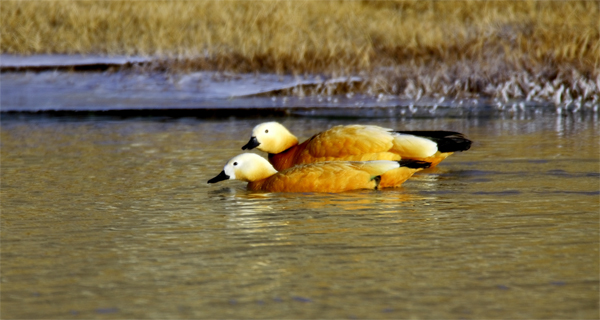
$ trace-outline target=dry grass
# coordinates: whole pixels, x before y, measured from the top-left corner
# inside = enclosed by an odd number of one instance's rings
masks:
[[[568,88],[581,80],[589,85],[599,82],[600,48],[600,2],[593,1],[284,1],[1,1],[1,52],[17,54],[61,53],[146,55],[162,57],[157,66],[173,70],[225,70],[238,72],[319,73],[334,75],[361,74],[369,80],[362,88],[367,91],[409,95],[406,90],[422,90],[421,95],[463,95],[478,94],[509,99],[527,95],[532,91],[522,87],[530,80],[541,86],[559,79],[565,80],[558,84]],[[518,77],[525,77],[517,91],[504,88],[508,82],[519,83]],[[572,88],[571,97],[583,96],[583,89]],[[599,83],[591,93],[598,94]],[[583,100],[594,98],[588,94]]]

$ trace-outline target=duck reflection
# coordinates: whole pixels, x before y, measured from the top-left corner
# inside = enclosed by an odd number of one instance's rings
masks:
[[[374,191],[356,191],[331,194],[325,193],[264,193],[250,192],[241,188],[225,188],[210,192],[210,197],[226,214],[222,216],[223,222],[221,231],[225,242],[216,245],[232,252],[235,258],[235,272],[228,271],[229,280],[240,284],[238,303],[251,302],[250,297],[258,297],[270,299],[289,299],[290,295],[286,282],[300,274],[309,276],[314,272],[329,270],[331,275],[351,279],[357,275],[368,276],[372,271],[371,267],[346,268],[349,263],[362,265],[368,261],[381,258],[377,253],[378,248],[389,246],[390,237],[395,238],[403,234],[410,234],[417,208],[421,207],[422,197],[408,192],[403,188]],[[318,295],[311,286],[301,291]]]
[[[311,193],[262,193],[250,192],[242,189],[224,188],[217,191],[211,191],[211,198],[218,199],[224,209],[228,212],[226,226],[230,231],[238,233],[238,237],[253,236],[249,241],[255,246],[272,245],[276,241],[280,246],[292,235],[307,233],[343,233],[362,226],[351,220],[354,216],[363,219],[376,219],[383,218],[394,223],[402,223],[402,211],[414,207],[413,203],[426,199],[416,194],[407,193],[401,188],[382,191],[357,191],[331,194]],[[262,234],[264,238],[255,236]],[[293,230],[288,227],[293,226]]]
[[[265,213],[273,213],[277,210],[286,211],[292,210],[298,213],[303,213],[311,210],[334,214],[379,212],[381,209],[407,202],[421,200],[425,198],[414,193],[406,193],[404,188],[393,188],[381,190],[361,190],[338,193],[273,193],[248,191],[241,188],[224,188],[217,190],[212,190],[208,192],[211,198],[222,200],[226,200],[225,206],[233,213],[243,215],[249,215]],[[435,182],[437,177],[423,176],[418,180]]]

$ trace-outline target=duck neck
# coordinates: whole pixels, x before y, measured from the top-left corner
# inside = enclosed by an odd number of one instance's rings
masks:
[[[263,180],[253,181],[248,183],[247,188],[248,190],[253,191],[261,191],[263,188],[263,186],[267,180],[268,179],[261,179]]]
[[[281,171],[291,167],[295,165],[296,157],[299,150],[298,146],[296,145],[289,148],[280,153],[276,154],[270,153],[268,155],[269,162],[273,165],[276,170]]]
[[[254,182],[267,179],[268,178],[277,173],[277,170],[269,163],[263,158],[264,163],[263,163],[258,167],[251,172],[248,172],[244,174],[244,180],[250,182]]]
[[[285,152],[291,148],[292,148],[297,145],[298,145],[298,139],[293,134],[289,133],[288,134],[282,135],[277,149],[280,150],[284,150],[276,153],[280,153]]]
[[[258,191],[262,190],[264,184],[269,178],[277,173],[277,171],[272,165],[265,161],[265,165],[255,170],[250,174],[246,176],[244,180],[248,181],[247,189],[253,191]]]

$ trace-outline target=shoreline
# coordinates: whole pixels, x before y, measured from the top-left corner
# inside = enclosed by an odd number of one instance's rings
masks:
[[[216,80],[242,78],[248,80],[246,86],[269,77],[287,79],[287,85],[259,93],[271,97],[336,99],[343,96],[363,95],[374,101],[375,106],[392,101],[468,101],[472,100],[485,101],[497,109],[534,105],[554,105],[555,109],[594,110],[600,102],[600,3],[588,1],[421,1],[351,1],[347,2],[313,1],[276,2],[272,1],[182,1],[164,2],[63,0],[59,1],[5,1],[0,15],[2,54],[19,54],[22,60],[47,54],[81,58],[77,65],[55,64],[4,67],[2,77],[21,72],[42,75],[46,72],[103,74],[145,78],[155,81],[140,80],[142,87],[171,90],[176,104],[178,95],[197,97],[192,89],[180,91],[169,86],[188,86],[180,81],[200,73],[212,74]],[[200,82],[192,79],[192,84],[199,88],[205,83],[212,87],[215,81],[205,79]],[[106,86],[83,79],[92,88]],[[102,61],[86,61],[86,54]],[[122,61],[113,57],[131,57]],[[111,95],[111,89],[100,93]]]
[[[597,114],[599,105],[600,74],[594,80],[586,80],[572,71],[571,75],[557,74],[552,82],[548,81],[543,85],[537,84],[532,76],[525,73],[516,74],[503,82],[478,83],[470,77],[464,82],[433,77],[424,68],[414,72],[403,72],[390,68],[375,76],[367,74],[349,77],[304,76],[206,71],[195,72],[180,69],[164,70],[155,66],[166,64],[165,60],[141,57],[85,55],[39,55],[26,57],[10,55],[0,55],[0,67],[2,83],[1,110],[3,114],[20,112],[27,113],[45,112],[55,114],[83,113],[124,114],[137,114],[144,111],[161,115],[193,115],[201,117],[225,117],[229,113],[248,116],[254,111],[257,115],[272,114],[292,116],[377,117],[391,116],[400,117],[488,117],[514,115],[530,117],[536,114]],[[395,83],[405,83],[403,90],[393,93],[371,89],[395,77]]]

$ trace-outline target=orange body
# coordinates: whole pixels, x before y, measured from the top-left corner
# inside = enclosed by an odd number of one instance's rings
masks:
[[[438,165],[438,164],[449,156],[453,154],[453,152],[447,152],[443,153],[438,151],[433,155],[429,157],[425,157],[421,158],[413,157],[414,158],[403,157],[403,159],[408,159],[419,160],[429,162],[431,163],[430,168],[432,168]]]
[[[279,171],[285,170],[293,167],[298,164],[302,164],[315,163],[325,161],[360,161],[383,160],[395,160],[397,161],[401,159],[399,155],[388,152],[377,152],[357,154],[332,156],[315,156],[306,148],[315,137],[278,154],[269,154],[269,162]],[[388,171],[381,176],[381,181],[379,185],[380,188],[393,187],[398,187],[415,173],[422,169],[416,169],[402,167]],[[447,155],[442,154],[443,157],[436,162],[436,164],[443,160]]]
[[[353,127],[346,126],[344,127],[336,127],[316,135],[301,144],[293,146],[283,152],[276,154],[269,154],[269,162],[279,171],[287,169],[299,164],[304,164],[328,161],[360,161],[383,160],[393,160],[410,159],[431,162],[433,167],[452,153],[438,153],[432,156],[423,158],[402,156],[394,148],[392,138],[386,135],[377,136],[378,132],[371,135],[361,130],[353,130]],[[382,175],[380,187],[398,187],[420,169],[414,169],[402,167],[390,171]]]
[[[340,154],[336,155],[326,154],[320,154],[316,155],[307,148],[316,136],[298,145],[294,146],[279,154],[269,154],[269,162],[279,171],[284,170],[298,164],[312,163],[326,161],[360,161],[383,160],[392,160],[397,161],[401,159],[409,159],[430,162],[432,168],[454,152],[441,153],[437,151],[433,156],[427,157],[401,157],[400,155],[386,151],[370,150],[373,152],[352,154]],[[315,148],[314,144],[311,148]]]
[[[472,142],[459,133],[450,131],[395,131],[391,129],[370,125],[346,125],[333,127],[314,136],[308,140],[300,144],[297,138],[282,125],[276,122],[265,122],[254,127],[250,141],[242,147],[243,150],[256,148],[269,154],[269,161],[276,170],[284,170],[300,164],[316,163],[326,161],[370,161],[374,160],[411,161],[421,161],[430,163],[430,167],[434,167],[454,152],[468,150]],[[393,187],[401,184],[419,169],[403,168],[382,175],[382,187]]]
[[[372,168],[365,168],[365,163],[347,162],[324,162],[307,165],[299,165],[277,173],[265,179],[254,181],[248,183],[248,189],[254,191],[283,192],[327,192],[329,193],[360,189],[376,189],[378,186],[378,175],[380,172]]]

